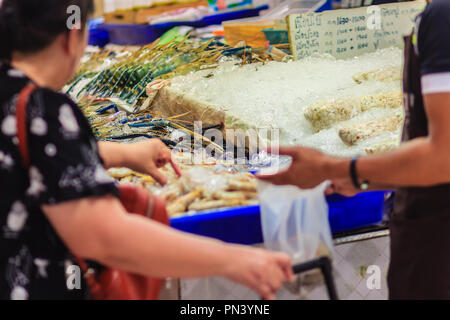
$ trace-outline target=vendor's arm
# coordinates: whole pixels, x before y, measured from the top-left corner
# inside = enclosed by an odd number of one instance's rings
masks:
[[[396,150],[377,156],[360,158],[357,163],[357,170],[360,181],[368,180],[371,184],[385,186],[428,186],[450,182],[450,121],[450,91],[449,93],[429,94],[424,97],[430,132],[429,137],[419,138],[403,144]],[[272,176],[259,176],[259,178],[278,184],[291,184],[306,188],[314,187],[324,180],[345,179],[350,178],[350,159],[346,158],[330,157],[316,150],[300,147],[291,147],[287,148],[280,148],[280,154],[293,156],[293,163],[288,170]]]
[[[119,167],[126,167],[142,173],[151,175],[156,180],[163,185],[167,183],[167,179],[158,169],[170,163],[178,175],[181,175],[180,171],[177,166],[172,160],[170,151],[160,139],[151,139],[143,142],[131,144],[123,144],[112,142],[99,142],[99,152],[104,162],[106,168]]]

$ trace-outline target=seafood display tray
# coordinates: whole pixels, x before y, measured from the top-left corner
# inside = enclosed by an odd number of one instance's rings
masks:
[[[220,24],[224,21],[239,19],[258,16],[260,11],[268,9],[268,5],[264,5],[254,8],[239,10],[235,10],[203,17],[202,19],[195,21],[186,21],[172,22],[150,25],[109,24],[104,24],[96,27],[99,29],[106,30],[109,34],[109,39],[111,43],[121,45],[144,45],[153,42],[170,29],[177,26],[191,26],[197,28],[207,27],[207,26]]]
[[[193,215],[171,218],[171,226],[176,229],[183,231],[214,238],[227,242],[250,245],[264,242],[263,238],[260,220],[260,206],[251,206],[231,208],[227,208],[214,211],[202,212]],[[329,208],[329,220],[332,233],[347,231],[358,228],[377,224],[381,222],[383,217],[384,203],[385,195],[388,191],[373,191],[359,194],[353,197],[347,197],[336,195],[328,196],[327,200]]]

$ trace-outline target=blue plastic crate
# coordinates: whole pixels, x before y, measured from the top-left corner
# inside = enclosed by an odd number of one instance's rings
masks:
[[[110,41],[109,36],[109,32],[107,31],[102,29],[94,28],[95,29],[90,29],[89,34],[89,38],[88,43],[89,45],[103,47],[107,45]]]
[[[223,241],[248,245],[263,242],[263,238],[260,221],[260,206],[252,206],[223,209],[213,212],[208,212],[171,219],[171,226],[179,230],[213,238],[219,239]]]
[[[376,224],[381,222],[383,217],[384,201],[386,192],[374,191],[359,194],[353,197],[346,197],[338,195],[334,195],[327,197],[329,208],[329,220],[332,233],[347,231],[354,229]]]
[[[333,8],[333,0],[327,0],[327,2],[322,5],[316,12],[322,12],[328,10],[332,10]]]
[[[260,11],[268,8],[267,4],[256,8],[252,8],[241,10],[237,10],[210,15],[196,21],[186,21],[172,22],[150,25],[111,24],[105,24],[97,26],[98,29],[103,29],[109,33],[109,39],[111,43],[121,45],[143,45],[148,44],[154,41],[164,34],[167,31],[177,26],[191,26],[197,28],[206,27],[212,25],[220,24],[225,21],[250,17],[258,16]]]
[[[227,242],[243,244],[249,245],[263,242],[263,238],[260,217],[260,206],[252,206],[224,209],[212,212],[208,212],[171,219],[171,226],[179,230],[222,240]],[[346,197],[335,195],[327,197],[327,201],[329,206],[329,216],[330,228],[333,233],[345,231],[380,223],[382,221],[384,204],[384,197],[386,192],[380,191],[359,194],[353,197]]]
[[[141,25],[119,24],[104,24],[98,28],[101,28],[109,33],[110,43],[121,45],[145,45],[150,43],[154,41],[160,37],[165,31],[148,25]]]
[[[195,21],[186,21],[170,22],[152,25],[153,28],[160,29],[169,30],[174,27],[179,26],[191,26],[195,28],[201,28],[206,27],[212,25],[219,25],[223,22],[226,21],[239,19],[258,16],[260,11],[268,9],[268,5],[259,6],[259,7],[240,10],[236,10],[224,12],[220,12],[216,14],[203,17],[202,19]]]

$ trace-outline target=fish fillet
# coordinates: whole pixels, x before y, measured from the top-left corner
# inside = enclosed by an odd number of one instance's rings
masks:
[[[404,118],[400,115],[389,117],[385,117],[378,119],[365,122],[359,123],[344,127],[339,130],[339,136],[343,142],[349,145],[354,145],[362,141],[366,140],[370,138],[375,137],[387,132],[393,132],[397,130],[400,126]]]
[[[403,97],[402,93],[390,93],[388,94],[371,95],[362,97],[359,99],[360,104],[360,110],[364,112],[372,108],[395,108],[403,105]]]
[[[390,93],[386,94],[381,94],[364,96],[357,98],[342,99],[331,101],[320,101],[306,108],[304,115],[306,119],[310,122],[314,130],[317,131],[328,128],[337,123],[351,119],[360,113],[368,110],[372,108],[395,108],[401,106],[403,102],[403,97],[401,93]]]
[[[399,139],[393,139],[384,141],[381,142],[373,145],[365,149],[367,155],[376,155],[384,153],[394,149],[398,147],[399,145]]]
[[[358,73],[353,76],[354,81],[359,84],[366,81],[376,81],[385,82],[394,81],[398,81],[402,79],[402,72],[400,67],[389,67],[389,68],[373,70],[368,72]]]

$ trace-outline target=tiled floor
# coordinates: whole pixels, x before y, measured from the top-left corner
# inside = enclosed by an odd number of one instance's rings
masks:
[[[336,262],[334,266],[336,284],[340,299],[347,300],[356,299],[363,299],[367,300],[376,299],[387,299],[387,288],[386,279],[389,260],[389,236],[377,238],[358,242],[354,242],[336,246],[335,249],[335,256]],[[380,289],[369,289],[367,284],[370,274],[366,274],[366,270],[370,265],[374,265],[380,268],[381,274]]]
[[[386,278],[389,259],[389,237],[386,236],[372,239],[336,245],[334,249],[334,276],[339,298],[343,300],[380,300],[387,299],[387,291]],[[206,279],[200,279],[182,280],[180,283],[180,291],[181,299],[203,300],[208,299],[229,300],[240,299],[244,300],[249,299],[255,300],[259,299],[258,295],[252,291],[242,286],[233,283],[223,278],[208,278]],[[327,299],[327,293],[324,285],[317,285],[310,288],[302,287],[300,294],[294,294],[286,288],[282,288],[278,294],[278,299]],[[368,280],[371,275],[366,273],[367,268],[372,265],[379,266],[381,273],[381,284],[380,289],[369,289],[367,284]]]

